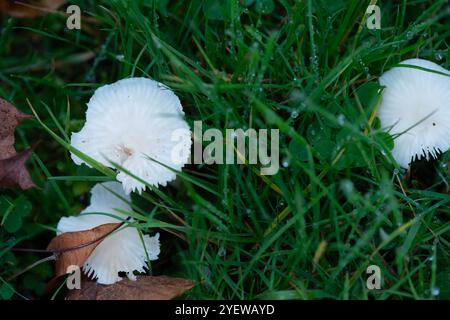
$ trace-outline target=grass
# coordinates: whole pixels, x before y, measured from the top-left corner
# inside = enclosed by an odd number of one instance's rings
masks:
[[[364,27],[366,9],[371,1],[287,1],[256,0],[252,1],[112,1],[69,1],[83,10],[82,30],[66,30],[64,14],[48,14],[32,19],[0,18],[0,96],[12,102],[24,112],[31,113],[31,105],[38,118],[22,123],[16,133],[17,148],[21,150],[39,140],[40,144],[28,165],[37,188],[26,191],[1,189],[0,216],[11,211],[0,228],[0,297],[17,299],[42,297],[44,285],[52,276],[52,264],[42,264],[10,282],[5,280],[43,256],[37,254],[12,252],[13,246],[44,250],[60,217],[75,214],[86,206],[88,191],[95,182],[114,178],[111,170],[98,166],[94,169],[75,165],[70,158],[68,137],[83,126],[86,103],[97,87],[129,76],[145,76],[165,83],[180,97],[190,126],[197,120],[203,121],[203,128],[275,128],[280,130],[280,172],[273,176],[259,176],[259,165],[188,165],[180,176],[177,183],[166,188],[152,189],[141,196],[134,196],[134,214],[144,232],[161,232],[162,248],[161,258],[152,264],[152,273],[181,276],[199,282],[186,298],[200,299],[448,299],[450,209],[448,153],[432,163],[418,163],[409,172],[399,168],[390,154],[393,138],[382,132],[375,114],[382,92],[376,81],[382,73],[406,58],[419,57],[434,61],[449,70],[450,8],[447,0],[384,1],[380,4],[382,17],[381,30],[369,30]],[[368,290],[366,268],[370,265],[380,266],[383,281],[381,290]],[[17,228],[6,227],[9,217]]]

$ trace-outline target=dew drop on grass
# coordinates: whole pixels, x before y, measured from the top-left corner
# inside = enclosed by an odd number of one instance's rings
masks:
[[[297,110],[293,110],[295,111],[292,111],[291,116],[291,118],[295,119],[299,116],[299,112]]]
[[[345,116],[343,114],[339,114],[337,117],[337,121],[339,125],[343,126],[345,122]]]
[[[282,166],[285,168],[289,167],[289,161],[287,159],[283,159],[282,162]]]
[[[295,89],[291,92],[290,97],[290,99],[291,101],[296,102],[304,100],[304,95],[300,90],[296,89]]]
[[[354,185],[352,181],[348,179],[345,179],[341,181],[340,185],[342,190],[346,195],[350,195],[354,190]]]
[[[221,257],[225,257],[226,255],[226,249],[224,247],[220,247],[218,251],[218,256]]]
[[[431,294],[434,296],[438,296],[440,293],[440,288],[436,287],[433,287],[431,291]]]

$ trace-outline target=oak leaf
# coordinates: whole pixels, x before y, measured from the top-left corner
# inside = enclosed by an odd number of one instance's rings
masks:
[[[87,280],[83,280],[81,284],[81,289],[76,289],[70,290],[66,298],[68,300],[170,300],[183,294],[193,287],[193,282],[187,279],[164,276],[137,276],[137,280],[133,281],[128,279],[124,279],[111,285],[103,285],[93,281]]]
[[[55,271],[57,277],[66,274],[69,266],[74,265],[81,267],[94,249],[98,246],[104,238],[119,228],[123,223],[107,223],[88,230],[62,233],[51,240],[46,250],[53,252],[56,256]]]
[[[32,153],[35,147],[32,147],[18,154],[17,153],[14,146],[15,140],[14,132],[17,126],[22,120],[32,118],[32,116],[20,113],[13,105],[2,99],[0,99],[0,187],[19,187],[23,189],[27,189],[33,187],[34,185],[28,172],[25,167],[25,163]]]

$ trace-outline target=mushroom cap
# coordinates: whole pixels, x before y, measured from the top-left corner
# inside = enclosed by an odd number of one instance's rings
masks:
[[[72,146],[104,165],[113,167],[115,162],[131,173],[153,186],[164,185],[176,178],[176,173],[156,162],[158,161],[178,172],[189,160],[191,142],[191,133],[188,125],[183,118],[184,114],[179,99],[171,90],[161,83],[145,78],[128,78],[101,87],[96,90],[87,105],[86,122],[80,132],[72,134],[71,139]],[[122,183],[124,189],[127,194],[135,190],[139,192],[145,189],[145,184],[125,172],[120,171],[116,179]],[[77,156],[72,154],[73,161],[78,165],[85,162]]]
[[[123,279],[117,274],[120,272],[126,272],[129,278],[133,279],[133,271],[144,272],[146,265],[147,257],[151,260],[156,260],[160,252],[159,233],[152,237],[148,235],[143,235],[142,240],[137,228],[128,226],[123,226],[102,240],[92,252],[82,267],[84,271],[89,277],[97,278],[97,282],[103,284],[111,284]],[[62,217],[57,226],[57,230],[58,234],[69,232],[89,230],[103,224],[122,222],[128,217],[117,210],[131,211],[131,207],[126,203],[131,200],[124,192],[120,183],[116,182],[107,182],[95,185],[91,192],[91,204],[77,216],[66,217]]]
[[[409,67],[395,67],[383,74],[379,81],[385,88],[378,114],[382,128],[394,136],[394,147],[391,153],[401,167],[407,168],[413,160],[424,158],[436,158],[439,153],[447,151],[450,147],[450,76],[450,72],[434,63],[423,59],[408,59],[399,64],[410,65],[436,71],[440,73]]]

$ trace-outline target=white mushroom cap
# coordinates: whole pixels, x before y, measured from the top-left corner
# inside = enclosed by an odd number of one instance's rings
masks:
[[[86,123],[80,132],[72,134],[71,141],[72,146],[106,166],[112,167],[111,161],[118,164],[134,175],[154,186],[165,185],[176,178],[176,173],[152,160],[158,161],[175,170],[179,171],[187,162],[190,154],[191,136],[189,126],[183,118],[182,106],[178,98],[170,89],[158,82],[144,78],[128,78],[109,85],[103,86],[97,89],[87,105],[86,118]],[[136,190],[140,192],[145,189],[145,185],[125,172],[119,172],[117,178],[123,185],[126,194]],[[85,162],[80,158],[72,154],[72,158],[77,165]],[[179,152],[174,154],[176,148]]]
[[[159,233],[152,237],[148,235],[143,235],[142,241],[137,228],[121,226],[118,230],[113,232],[100,242],[87,259],[83,266],[83,270],[89,277],[96,278],[98,283],[105,284],[112,284],[123,279],[117,274],[120,272],[126,272],[128,277],[134,280],[133,271],[144,272],[146,265],[147,257],[151,260],[156,260],[160,252]],[[95,185],[91,192],[91,204],[77,216],[67,217],[61,218],[57,226],[57,230],[58,234],[69,232],[88,230],[103,224],[122,222],[128,217],[115,209],[130,211],[131,209],[126,201],[130,201],[129,197],[124,194],[122,187],[119,182],[107,182]]]
[[[392,155],[402,167],[407,168],[413,160],[424,158],[436,158],[439,153],[447,151],[450,147],[450,76],[450,72],[434,63],[423,59],[409,59],[400,63],[406,65],[411,65],[436,71],[444,74],[408,67],[396,67],[384,73],[380,78],[380,84],[386,87],[384,91],[381,104],[378,113],[382,128],[395,137]]]

